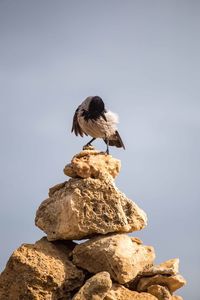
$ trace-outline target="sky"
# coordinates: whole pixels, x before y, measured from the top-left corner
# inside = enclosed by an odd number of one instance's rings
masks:
[[[13,251],[23,243],[33,243],[45,234],[34,225],[35,213],[41,202],[48,197],[48,188],[67,179],[63,172],[63,168],[88,140],[71,134],[72,119],[75,109],[89,95],[100,95],[109,109],[119,114],[119,131],[127,150],[110,148],[111,154],[122,161],[122,169],[116,181],[117,186],[131,199],[135,201],[148,215],[148,226],[140,232],[134,232],[133,235],[141,238],[145,244],[154,246],[156,254],[156,263],[160,263],[171,258],[180,257],[180,272],[188,281],[187,286],[176,292],[186,299],[197,300],[199,296],[200,259],[199,218],[200,204],[199,200],[200,146],[199,132],[200,126],[200,96],[199,87],[200,65],[200,2],[196,0],[170,0],[166,1],[154,0],[100,0],[61,0],[57,1],[47,0],[0,0],[0,134],[1,138],[0,173],[1,196],[0,201],[0,270],[4,269],[6,262]],[[105,144],[100,140],[93,144],[100,150],[105,150]]]

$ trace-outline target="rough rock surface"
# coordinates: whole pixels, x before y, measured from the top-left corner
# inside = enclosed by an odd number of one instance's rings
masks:
[[[70,179],[49,189],[49,198],[42,202],[37,211],[35,221],[36,225],[46,233],[47,237],[40,240],[33,245],[24,244],[12,254],[5,269],[0,275],[0,300],[111,300],[184,300],[180,297],[173,295],[173,292],[185,284],[184,278],[178,274],[179,259],[172,259],[158,265],[153,265],[155,255],[153,247],[143,245],[139,238],[131,237],[123,233],[132,232],[143,229],[147,224],[147,217],[144,211],[117,189],[114,183],[114,178],[118,175],[121,165],[120,161],[105,153],[96,151],[93,147],[87,147],[82,151],[73,157],[71,163],[64,168],[64,172]],[[81,244],[77,244],[67,240],[91,239]]]
[[[147,292],[153,295],[159,300],[171,300],[171,294],[168,289],[168,288],[163,286],[157,285],[151,285],[151,286],[147,288]]]
[[[179,259],[177,258],[173,259],[171,259],[164,262],[160,264],[151,266],[151,267],[143,271],[142,276],[151,276],[159,274],[168,275],[174,275],[178,273],[179,271]]]
[[[128,290],[128,289],[123,286],[117,284],[113,284],[112,288],[109,290],[104,300],[158,300],[157,298],[150,294],[146,293],[140,293],[133,291]]]
[[[148,265],[152,264],[155,257],[154,251],[153,247],[141,245],[135,242],[128,236],[124,234],[115,234],[106,236],[94,238],[84,243],[78,245],[74,248],[73,253],[73,260],[74,264],[83,268],[87,270],[92,273],[97,273],[102,271],[106,271],[110,273],[111,277],[118,282],[123,284],[131,280]]]
[[[163,286],[167,288],[175,284],[179,285],[184,284],[185,284],[185,280],[181,277],[179,277],[178,272],[179,274],[179,260],[180,259],[176,258],[175,259],[171,259],[164,262],[160,264],[156,265],[149,266],[142,271],[138,275],[135,279],[131,281],[126,284],[126,287],[132,290],[147,291],[150,286],[154,285],[153,291],[158,289],[160,291],[160,290],[159,286]],[[175,287],[171,287],[171,290],[175,290]],[[161,292],[165,290],[161,289]],[[174,275],[178,275],[177,277]],[[178,280],[180,279],[180,283]]]
[[[0,299],[3,300],[35,299],[39,300],[60,299],[70,299],[70,292],[82,285],[84,278],[83,272],[76,267],[68,258],[68,255],[74,246],[72,242],[65,243],[65,244],[57,242],[53,243],[48,242],[46,238],[43,238],[34,244],[24,244],[12,254],[7,264],[5,269],[0,276]]]
[[[137,290],[140,291],[147,291],[148,287],[149,287],[152,285],[159,285],[166,286],[169,290],[172,293],[186,284],[186,282],[184,278],[180,275],[179,274],[170,276],[166,275],[161,275],[160,274],[150,277],[145,277],[141,278],[137,286]]]
[[[88,150],[88,148],[79,153],[74,156],[70,164],[66,165],[64,169],[64,173],[68,176],[74,178],[78,177],[85,178],[97,178],[101,177],[102,178],[105,174],[109,174],[110,175],[114,178],[117,176],[120,170],[121,166],[121,162],[110,155],[108,155],[103,152],[96,151],[93,147],[89,148]]]
[[[73,297],[73,300],[99,300],[104,299],[105,296],[112,286],[112,282],[110,278],[110,276],[108,272],[102,272],[98,273],[86,281],[86,282],[81,288],[77,294]]]
[[[140,230],[146,226],[147,222],[146,214],[133,202],[117,189],[113,182],[111,176],[105,176],[102,180],[90,178],[84,179],[71,179],[50,189],[49,198],[42,203],[37,211],[35,221],[36,225],[46,233],[48,240],[67,239],[65,240],[87,238],[99,234],[106,234],[112,232],[132,232],[138,230]]]

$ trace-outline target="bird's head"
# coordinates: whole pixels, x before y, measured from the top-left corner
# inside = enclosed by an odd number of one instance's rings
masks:
[[[88,111],[92,114],[100,114],[104,112],[105,112],[105,106],[103,100],[98,96],[93,96],[91,99],[88,109]]]

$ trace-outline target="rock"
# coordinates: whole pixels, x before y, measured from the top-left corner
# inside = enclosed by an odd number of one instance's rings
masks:
[[[166,286],[169,290],[172,293],[186,284],[186,282],[184,278],[180,275],[179,274],[170,276],[166,275],[161,275],[160,274],[150,277],[144,277],[140,279],[138,284],[137,286],[137,290],[141,292],[143,291],[147,291],[148,287],[152,285],[159,285]]]
[[[155,285],[151,285],[151,286],[147,288],[147,292],[153,295],[159,300],[171,300],[171,294],[168,289],[169,288],[163,287],[165,286]]]
[[[177,258],[173,259],[171,259],[164,262],[160,264],[151,266],[151,267],[143,271],[142,276],[151,276],[159,274],[172,275],[178,274],[179,270],[179,259]]]
[[[63,239],[67,240],[87,238],[99,234],[106,234],[112,232],[118,232],[122,233],[140,230],[145,227],[147,223],[147,219],[146,215],[134,202],[130,200],[122,193],[117,189],[113,182],[113,179],[109,176],[105,176],[102,180],[90,178],[84,179],[71,179],[50,189],[49,198],[42,203],[37,211],[35,221],[36,225],[46,233],[48,240],[52,241],[54,240]]]
[[[72,159],[71,163],[67,165],[64,169],[64,173],[68,176],[74,178],[80,177],[83,178],[102,178],[105,174],[109,174],[110,175],[114,178],[117,176],[120,170],[121,166],[121,162],[110,155],[108,155],[103,152],[95,151],[93,147],[89,149],[88,148],[77,154],[72,158]]]
[[[110,278],[110,276],[108,272],[101,272],[99,273],[98,273],[86,281],[86,282],[81,288],[77,294],[73,297],[73,300],[99,300],[104,299],[104,298],[109,290],[112,286],[112,282]]]
[[[135,291],[131,291],[126,288],[123,286],[117,284],[113,284],[112,288],[109,290],[105,298],[102,299],[107,300],[158,300],[157,298],[150,294],[146,293],[139,293]]]
[[[70,299],[70,292],[81,286],[84,279],[83,271],[80,270],[67,258],[74,246],[73,242],[63,243],[58,242],[52,243],[48,242],[46,238],[41,239],[33,245],[31,244],[24,244],[16,250],[14,251],[7,264],[5,269],[0,276],[0,300],[38,299],[40,300],[59,299]]]
[[[111,277],[116,281],[123,284],[131,280],[148,265],[152,264],[155,257],[154,251],[153,247],[141,245],[135,242],[128,236],[124,234],[115,234],[102,237],[98,237],[91,239],[85,243],[79,244],[74,248],[73,253],[73,260],[74,264],[82,268],[87,270],[92,273],[97,273],[102,271],[106,271],[110,273]]]
[[[179,259],[172,259],[158,265],[153,265],[155,255],[153,247],[143,245],[141,239],[134,237],[130,237],[123,233],[128,233],[143,229],[147,224],[147,217],[144,211],[117,189],[114,183],[114,179],[119,173],[121,166],[120,161],[105,153],[96,151],[93,147],[87,147],[82,151],[73,157],[71,163],[64,168],[64,173],[71,178],[67,181],[56,185],[49,189],[49,198],[42,202],[36,213],[35,224],[47,234],[47,238],[43,238],[34,244],[24,244],[12,254],[4,270],[0,275],[0,300],[111,300],[184,300],[180,297],[171,294],[187,282],[178,272]],[[81,244],[72,243],[72,239],[91,239]]]
[[[169,275],[174,275],[178,274],[179,270],[179,259],[177,258],[173,259],[171,259],[164,262],[160,264],[156,265],[148,266],[141,272],[138,275],[135,279],[126,284],[126,287],[132,290],[137,290],[137,286],[140,279],[144,277],[144,278],[148,277],[149,278],[156,275],[166,275],[171,276]]]

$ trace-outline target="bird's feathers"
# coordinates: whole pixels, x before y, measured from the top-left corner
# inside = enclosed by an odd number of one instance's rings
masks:
[[[73,132],[74,131],[76,136],[80,135],[82,138],[85,133],[87,135],[81,128],[78,121],[78,114],[80,107],[80,105],[76,110],[74,115],[73,120],[71,132]]]
[[[111,111],[107,111],[105,114],[106,119],[108,124],[110,125],[108,126],[114,126],[116,129],[118,122],[119,124],[119,119],[117,114]]]
[[[111,137],[109,138],[108,143],[110,146],[115,146],[119,148],[121,148],[121,147],[125,149],[125,147],[121,138],[118,131],[116,130],[115,134]],[[107,141],[105,138],[104,140],[107,145]]]
[[[89,96],[82,103],[76,110],[73,119],[72,129],[71,131],[75,133],[76,136],[80,135],[82,138],[84,134],[89,135],[94,138],[103,138],[107,145],[119,147],[123,147],[125,149],[123,142],[117,130],[118,115],[110,111],[106,110],[102,99],[96,95],[95,97]]]

